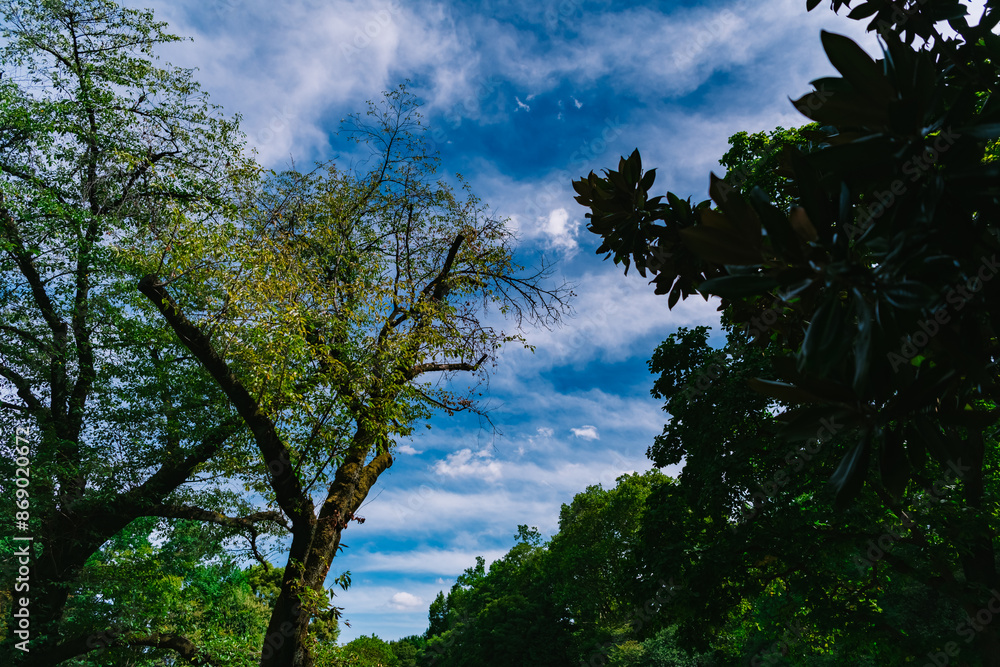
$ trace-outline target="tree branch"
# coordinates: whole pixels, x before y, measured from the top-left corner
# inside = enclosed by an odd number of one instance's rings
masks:
[[[28,410],[40,414],[47,412],[39,399],[31,392],[31,387],[29,381],[14,370],[0,364],[0,376],[6,379],[12,383],[16,389],[18,395],[26,404]]]
[[[276,523],[288,530],[291,530],[284,516],[277,512],[271,511],[261,511],[242,517],[232,517],[213,511],[194,506],[170,505],[160,505],[146,512],[146,516],[155,516],[167,518],[176,518],[203,521],[225,526],[241,528],[253,528],[258,521],[270,521]]]
[[[68,328],[58,315],[54,306],[44,288],[42,280],[29,253],[9,211],[6,207],[4,195],[0,192],[0,224],[5,235],[13,247],[8,249],[28,283],[35,301],[43,317],[55,336],[57,344],[61,339],[64,343]]]
[[[195,644],[184,636],[168,633],[153,633],[145,636],[129,636],[123,641],[117,643],[129,646],[143,646],[166,649],[176,651],[183,660],[193,665],[222,666],[223,663],[213,659],[199,650]]]
[[[464,362],[445,363],[441,362],[434,362],[419,364],[411,368],[408,374],[409,378],[412,379],[423,373],[430,372],[474,371],[478,369],[482,363],[488,359],[488,355],[483,354],[475,364]]]
[[[446,289],[446,282],[451,270],[458,251],[465,238],[463,234],[459,233],[450,248],[443,267],[439,274],[424,288],[423,293],[424,296],[430,295],[433,300],[438,301],[444,296]]]
[[[18,336],[36,347],[40,351],[47,351],[48,346],[28,331],[10,325],[0,324],[0,331],[4,331],[12,333]]]
[[[204,436],[201,442],[184,459],[166,462],[142,484],[119,495],[109,504],[97,504],[93,506],[93,514],[89,519],[85,516],[86,510],[77,515],[77,519],[88,520],[95,529],[96,539],[103,541],[110,537],[100,530],[102,525],[109,525],[112,535],[134,519],[161,505],[163,498],[188,479],[195,468],[215,455],[225,442],[240,429],[243,420],[233,415],[223,421]]]
[[[221,667],[223,663],[203,653],[192,641],[181,635],[166,633],[138,634],[133,631],[110,629],[104,632],[79,635],[63,641],[51,648],[38,652],[32,651],[32,664],[55,665],[96,650],[119,646],[140,646],[166,649],[176,651],[182,659],[189,664],[210,667],[217,666]]]
[[[423,289],[417,303],[397,315],[399,308],[394,308],[393,314],[388,319],[379,334],[379,340],[383,339],[388,335],[389,331],[397,327],[403,322],[410,318],[413,314],[418,304],[428,299],[439,302],[447,293],[447,279],[450,274],[459,249],[465,238],[460,232],[450,247],[443,266],[438,275],[427,284]]]
[[[143,277],[139,284],[139,290],[154,304],[182,342],[192,353],[220,387],[252,432],[269,471],[271,485],[275,492],[277,502],[294,524],[308,525],[315,521],[312,499],[303,491],[291,465],[289,450],[281,439],[274,424],[240,381],[232,372],[224,359],[217,354],[206,335],[185,317],[170,295],[158,282],[153,274]]]

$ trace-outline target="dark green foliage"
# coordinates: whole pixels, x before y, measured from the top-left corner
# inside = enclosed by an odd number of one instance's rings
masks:
[[[198,522],[178,521],[174,526],[166,526],[156,545],[150,541],[149,534],[156,526],[156,520],[147,519],[136,522],[113,539],[89,560],[68,603],[64,625],[68,633],[91,632],[96,628],[105,628],[90,637],[96,651],[62,664],[92,667],[131,664],[144,667],[155,667],[175,658],[174,651],[163,647],[127,645],[105,632],[145,625],[162,633],[186,636],[218,665],[248,667],[254,663],[269,615],[269,607],[255,593],[252,576],[241,570],[222,546],[223,532],[204,529]]]
[[[343,656],[346,664],[355,667],[400,667],[400,660],[390,644],[385,642],[373,634],[369,636],[363,636],[351,641],[344,647]]]
[[[718,162],[728,169],[723,180],[729,185],[745,194],[752,193],[756,187],[774,195],[774,204],[785,211],[796,201],[788,190],[788,182],[780,172],[780,158],[785,149],[794,147],[809,153],[817,147],[810,141],[810,137],[823,137],[818,124],[814,123],[797,128],[787,129],[779,127],[772,131],[751,133],[744,131],[739,132],[729,138],[730,148]]]
[[[996,500],[998,357],[1000,213],[993,140],[1000,134],[1000,109],[991,98],[1000,80],[1000,44],[993,33],[1000,11],[990,2],[978,26],[969,25],[960,2],[873,1],[855,5],[849,17],[870,19],[885,45],[877,61],[846,37],[823,32],[822,47],[841,76],[819,79],[794,105],[818,125],[801,132],[773,159],[766,135],[736,135],[725,165],[750,176],[739,182],[758,186],[744,195],[724,179],[710,178],[711,203],[677,208],[677,195],[648,197],[652,176],[642,171],[638,151],[611,169],[573,183],[605,254],[651,272],[658,294],[669,291],[668,308],[695,291],[721,296],[729,343],[717,353],[706,348],[704,331],[680,331],[659,349],[652,368],[662,373],[657,389],[673,419],[649,452],[659,465],[685,461],[680,490],[662,490],[649,499],[648,556],[658,571],[682,572],[680,641],[702,647],[730,636],[729,654],[771,655],[778,647],[788,660],[824,654],[850,663],[893,664],[924,659],[957,640],[963,659],[998,665],[1000,649],[996,627],[962,633],[964,614],[976,614],[1000,582],[995,551],[998,522]],[[940,37],[947,26],[957,38]],[[853,3],[834,0],[834,9]]]
[[[413,635],[390,643],[390,647],[393,652],[399,661],[399,667],[418,667],[417,657],[421,650],[426,644],[426,640],[423,636]]]
[[[431,605],[426,647],[418,654],[419,665],[531,664],[536,665],[605,664],[613,647],[651,635],[652,622],[674,593],[666,580],[649,596],[643,584],[650,570],[642,560],[641,523],[647,497],[671,480],[654,470],[645,475],[627,475],[619,478],[616,488],[606,490],[594,485],[578,495],[561,510],[559,532],[546,544],[536,530],[523,525],[518,528],[518,542],[507,555],[486,569],[482,558],[462,575],[447,596],[441,593]]]
[[[431,626],[436,632],[428,631],[426,647],[423,652],[424,663],[445,666],[471,666],[485,664],[516,664],[563,665],[570,659],[571,626],[565,613],[552,599],[545,569],[545,549],[530,542],[520,542],[503,558],[493,563],[487,572],[482,558],[459,578],[446,598],[440,595],[431,606],[430,614]]]

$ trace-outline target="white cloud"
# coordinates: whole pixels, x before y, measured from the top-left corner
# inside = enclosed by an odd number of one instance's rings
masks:
[[[781,52],[781,76],[761,77],[777,84],[794,78],[806,82],[830,69],[819,45],[818,28],[824,25],[850,34],[858,31],[856,23],[841,20],[826,12],[805,13],[800,0],[776,0],[764,4],[741,0],[725,8],[693,7],[664,13],[644,7],[602,13],[599,20],[586,20],[574,34],[555,33],[542,43],[533,29],[441,3],[370,3],[360,0],[339,0],[330,3],[217,0],[208,7],[194,0],[151,0],[159,17],[167,19],[175,32],[196,37],[194,42],[164,47],[164,57],[182,66],[198,66],[198,79],[228,113],[242,113],[247,134],[266,165],[286,163],[291,155],[300,161],[330,156],[331,112],[358,111],[358,100],[371,99],[406,76],[420,75],[425,81],[418,91],[430,112],[456,113],[458,120],[505,113],[499,91],[504,82],[535,90],[531,97],[548,92],[567,80],[587,86],[606,76],[610,86],[628,89],[654,105],[670,94],[683,94],[703,84],[712,74],[739,66],[774,67],[770,53]],[[870,36],[860,40],[871,51],[875,44]],[[517,110],[530,106],[516,97]]]
[[[377,552],[352,554],[359,557],[358,561],[351,566],[352,577],[359,578],[367,573],[384,572],[415,575],[420,574],[440,575],[452,577],[462,573],[467,568],[475,565],[477,556],[483,556],[488,564],[503,556],[507,551],[495,549],[478,551],[471,551],[444,549],[415,549],[413,550],[389,553]]]
[[[579,220],[575,219],[571,220],[568,211],[564,208],[553,209],[546,217],[541,217],[537,219],[538,228],[536,233],[528,233],[528,236],[544,238],[549,246],[567,253],[571,253],[576,250],[580,224]]]
[[[421,607],[426,604],[423,599],[407,592],[396,592],[390,599],[389,605],[397,609],[406,610]]]
[[[645,167],[658,167],[657,195],[667,188],[697,201],[707,197],[708,176],[735,131],[798,125],[805,121],[786,100],[807,91],[807,81],[833,72],[818,42],[820,26],[853,36],[872,54],[878,54],[872,37],[857,38],[856,23],[819,11],[806,14],[802,0],[739,1],[659,12],[648,6],[584,16],[569,30],[553,30],[543,39],[522,21],[504,21],[466,6],[420,0],[409,3],[355,0],[267,2],[263,0],[151,0],[176,33],[195,35],[196,42],[176,44],[163,55],[177,65],[201,67],[196,76],[228,114],[242,113],[244,129],[266,167],[333,156],[330,137],[338,119],[410,75],[429,119],[446,132],[441,145],[458,138],[446,135],[466,120],[489,125],[518,110],[544,112],[554,90],[570,90],[582,96],[625,92],[626,107],[610,107],[610,117],[567,141],[564,162],[546,173],[515,177],[489,153],[476,161],[466,154],[473,190],[514,222],[531,250],[556,250],[568,258],[595,238],[580,232],[584,210],[574,201],[570,180],[615,164],[619,156],[640,146]],[[510,435],[494,452],[475,445],[476,432],[434,428],[419,438],[424,457],[410,444],[399,444],[400,456],[364,506],[367,522],[346,534],[352,548],[337,556],[334,571],[353,570],[356,586],[342,594],[350,615],[369,613],[368,626],[356,622],[353,632],[405,635],[426,627],[425,601],[482,555],[490,562],[505,552],[517,523],[530,523],[549,535],[556,530],[560,505],[591,484],[613,485],[618,475],[651,467],[643,453],[667,418],[647,393],[650,376],[635,377],[637,392],[557,387],[541,373],[553,367],[634,360],[679,326],[718,323],[717,302],[691,298],[671,310],[646,281],[611,264],[580,258],[560,266],[577,285],[576,316],[555,330],[528,332],[536,354],[514,348],[504,351],[490,390],[505,403],[497,420]],[[671,104],[669,99],[698,89],[701,107]],[[713,89],[709,78],[728,71],[733,86]],[[525,22],[544,19],[545,8],[531,7]],[[537,91],[527,98],[512,97],[508,90]],[[570,95],[577,110],[585,105]]]
[[[471,449],[465,448],[447,456],[446,460],[435,462],[434,469],[438,474],[453,477],[463,476],[480,478],[487,481],[495,481],[502,476],[502,468],[500,463],[492,459],[492,454],[487,450],[480,450],[473,453]]]
[[[537,347],[533,354],[513,347],[505,351],[501,366],[517,367],[517,374],[511,379],[523,378],[529,371],[567,364],[579,367],[594,361],[619,362],[639,354],[648,357],[656,344],[680,326],[707,325],[719,330],[718,298],[705,301],[699,295],[682,301],[669,310],[666,296],[656,295],[653,287],[632,269],[627,277],[622,275],[621,268],[608,261],[596,271],[573,277],[574,291],[579,296],[574,302],[575,313],[555,328],[532,330],[525,334],[529,343]]]

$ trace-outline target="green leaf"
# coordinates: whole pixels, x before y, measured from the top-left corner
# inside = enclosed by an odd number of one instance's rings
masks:
[[[721,265],[756,265],[761,263],[762,259],[760,252],[747,244],[746,240],[735,234],[722,230],[704,226],[699,226],[691,228],[681,229],[679,234],[684,245],[694,253],[706,260]]]
[[[914,281],[904,280],[883,288],[881,294],[888,303],[897,308],[904,310],[918,310],[931,307],[936,294],[927,285]]]
[[[834,505],[838,509],[844,509],[859,493],[867,475],[870,456],[870,448],[872,435],[869,430],[862,434],[861,439],[842,459],[830,479],[829,484],[835,495]]]
[[[893,91],[880,66],[859,46],[852,40],[844,36],[821,30],[821,37],[824,49],[833,65],[859,92],[875,101],[886,101],[893,96]]]
[[[882,128],[888,124],[888,104],[874,105],[869,97],[859,92],[840,92],[816,91],[805,95],[792,103],[805,116],[815,121],[842,129],[851,127]]]
[[[653,185],[655,180],[656,175],[655,171],[657,170],[653,169],[646,172],[643,176],[640,182],[640,188],[642,192],[648,192]]]
[[[848,14],[847,18],[854,20],[858,20],[866,18],[874,14],[879,10],[875,2],[866,2],[856,7]]]
[[[857,334],[854,341],[855,368],[852,386],[858,394],[862,394],[867,383],[869,370],[871,366],[871,354],[872,334],[874,327],[874,311],[858,288],[853,288],[852,293],[854,301],[854,312],[857,318]]]
[[[828,366],[837,361],[833,348],[835,344],[842,342],[842,334],[844,327],[843,311],[838,294],[833,294],[826,299],[814,313],[805,334],[799,354],[799,369],[821,369]]]
[[[762,225],[774,251],[781,257],[787,261],[799,260],[803,257],[801,241],[794,231],[786,215],[768,201],[766,193],[758,187],[751,192],[751,200],[759,212]]]
[[[750,240],[759,240],[761,233],[761,222],[757,214],[746,201],[738,190],[712,173],[710,177],[710,183],[709,192],[712,199],[717,204],[731,224]]]

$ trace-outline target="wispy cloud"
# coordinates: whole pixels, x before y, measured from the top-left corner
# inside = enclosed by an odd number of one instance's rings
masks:
[[[424,606],[426,603],[423,599],[408,592],[396,592],[390,599],[390,605],[398,609],[411,609]]]
[[[818,10],[807,14],[801,0],[734,0],[659,10],[655,6],[572,3],[572,8],[513,0],[488,8],[447,0],[377,1],[154,0],[159,17],[196,41],[171,46],[164,55],[177,65],[200,68],[196,76],[227,113],[241,113],[248,140],[266,167],[307,166],[316,158],[349,165],[352,150],[335,137],[341,119],[407,78],[421,99],[431,142],[444,154],[443,174],[461,171],[479,196],[516,227],[525,264],[542,254],[557,261],[557,274],[576,284],[575,316],[551,330],[525,331],[534,352],[513,346],[502,351],[488,389],[499,438],[473,420],[434,418],[433,429],[397,444],[397,458],[361,511],[368,521],[344,533],[350,548],[336,558],[334,571],[353,570],[355,586],[338,597],[354,624],[341,639],[373,632],[390,639],[425,629],[427,603],[480,555],[492,561],[510,548],[517,523],[536,525],[547,535],[557,530],[560,505],[591,484],[613,485],[620,474],[650,468],[644,452],[669,417],[648,393],[652,379],[645,364],[657,343],[679,327],[718,323],[717,300],[688,299],[671,310],[642,278],[594,255],[597,238],[586,230],[585,210],[575,202],[571,180],[616,164],[619,156],[640,148],[646,168],[657,167],[656,195],[668,189],[697,200],[707,198],[708,179],[734,132],[802,124],[805,120],[787,100],[806,91],[810,80],[833,72],[818,42],[821,26],[857,38],[872,53],[878,53],[872,37],[859,37],[857,24]],[[490,324],[506,329],[512,325],[491,314]]]
[[[500,463],[492,459],[492,455],[487,449],[474,452],[470,449],[466,448],[447,456],[445,460],[436,462],[434,469],[438,474],[450,477],[456,477],[460,476],[477,478],[487,481],[494,481],[500,478],[502,474],[502,467]]]
[[[575,437],[587,440],[600,440],[596,427],[589,425],[585,425],[579,428],[571,428],[571,431]]]

